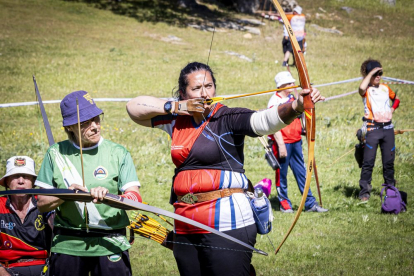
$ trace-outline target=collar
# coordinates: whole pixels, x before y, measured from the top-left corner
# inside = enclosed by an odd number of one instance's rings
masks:
[[[86,148],[82,148],[83,151],[87,150],[91,150],[97,148],[103,141],[104,140],[102,136],[101,135],[100,141],[95,145],[91,147]],[[72,144],[75,148],[80,149],[80,147],[73,142],[72,143]]]
[[[37,208],[37,205],[36,200],[34,196],[31,196],[30,200],[30,204],[27,211],[26,215],[33,209]],[[15,213],[16,213],[16,209],[14,207],[11,203],[10,196],[7,196],[6,207],[13,211]]]

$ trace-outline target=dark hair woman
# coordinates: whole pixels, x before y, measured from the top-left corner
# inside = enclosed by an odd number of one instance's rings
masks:
[[[359,196],[360,200],[365,201],[369,200],[370,194],[372,188],[371,184],[373,168],[375,163],[376,154],[378,146],[380,146],[383,166],[383,171],[384,183],[388,184],[395,185],[394,173],[395,143],[394,128],[392,122],[392,116],[395,110],[399,106],[400,100],[388,85],[380,83],[383,70],[381,63],[378,60],[368,59],[361,64],[360,72],[364,78],[359,87],[359,93],[362,98],[364,104],[363,131],[365,138],[364,156],[359,184],[361,188]]]
[[[255,137],[274,133],[293,121],[303,110],[303,96],[310,93],[314,102],[323,99],[317,89],[302,91],[299,100],[277,107],[258,112],[244,108],[230,108],[219,103],[208,105],[206,100],[216,96],[216,82],[211,68],[205,64],[194,62],[188,64],[180,73],[175,101],[169,101],[148,96],[140,96],[131,100],[127,105],[128,114],[134,122],[144,126],[163,129],[172,137],[171,150],[172,161],[176,166],[170,203],[174,205],[175,213],[179,214],[224,232],[253,246],[256,241],[257,231],[249,201],[244,192],[248,187],[248,180],[244,173],[244,142],[245,136]],[[192,226],[176,221],[173,252],[181,275],[249,275],[252,252],[247,252],[240,246]],[[221,248],[233,249],[235,250],[217,250]]]

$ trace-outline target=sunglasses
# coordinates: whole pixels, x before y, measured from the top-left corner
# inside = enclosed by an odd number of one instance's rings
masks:
[[[377,72],[373,75],[373,77],[382,76],[383,74],[383,72],[381,71]]]
[[[92,123],[93,122],[97,123],[95,124],[100,124],[104,117],[104,116],[103,112],[102,114],[94,117],[86,121],[80,123],[81,128],[86,128],[90,127],[90,126]]]

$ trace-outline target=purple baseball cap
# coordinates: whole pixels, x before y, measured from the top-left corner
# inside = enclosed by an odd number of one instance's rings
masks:
[[[94,101],[90,95],[85,91],[76,91],[69,94],[64,97],[60,104],[61,112],[63,120],[63,126],[68,126],[73,125],[78,123],[77,114],[77,110],[76,99],[78,99],[79,107],[79,111],[80,123],[91,119],[103,113],[101,109],[97,107]]]

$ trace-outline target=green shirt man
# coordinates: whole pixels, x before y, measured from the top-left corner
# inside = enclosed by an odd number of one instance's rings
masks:
[[[56,211],[56,215],[54,223],[54,238],[52,244],[50,263],[50,275],[63,276],[83,275],[102,276],[124,275],[128,276],[132,274],[128,250],[130,246],[125,236],[125,227],[130,224],[126,211],[100,204],[107,193],[118,194],[131,200],[142,202],[139,190],[140,185],[130,153],[123,146],[101,138],[101,121],[103,117],[103,111],[97,107],[91,96],[85,91],[75,91],[65,96],[60,104],[64,130],[68,136],[68,140],[52,145],[48,150],[44,159],[35,185],[45,189],[59,188],[89,192],[93,199],[92,202],[86,203],[63,200],[54,196],[38,195],[38,208],[41,212]],[[80,152],[81,147],[83,154],[83,167]],[[84,173],[82,178],[82,168]]]
[[[83,148],[85,185],[88,190],[98,186],[105,187],[113,194],[118,194],[133,186],[140,186],[131,156],[127,150],[122,146],[102,138],[99,143],[89,148]],[[50,146],[44,159],[35,184],[40,187],[48,189],[55,188],[64,189],[75,183],[82,185],[82,172],[79,146],[67,140]],[[109,255],[129,249],[130,246],[125,236],[111,237],[80,237],[61,235],[56,235],[53,242],[52,252],[81,256],[98,256]],[[87,214],[89,231],[93,234],[94,229],[107,230],[122,229],[129,225],[129,220],[125,211],[102,204],[87,203]],[[53,227],[77,230],[86,230],[86,222],[83,202],[65,201],[56,210],[56,215]]]

